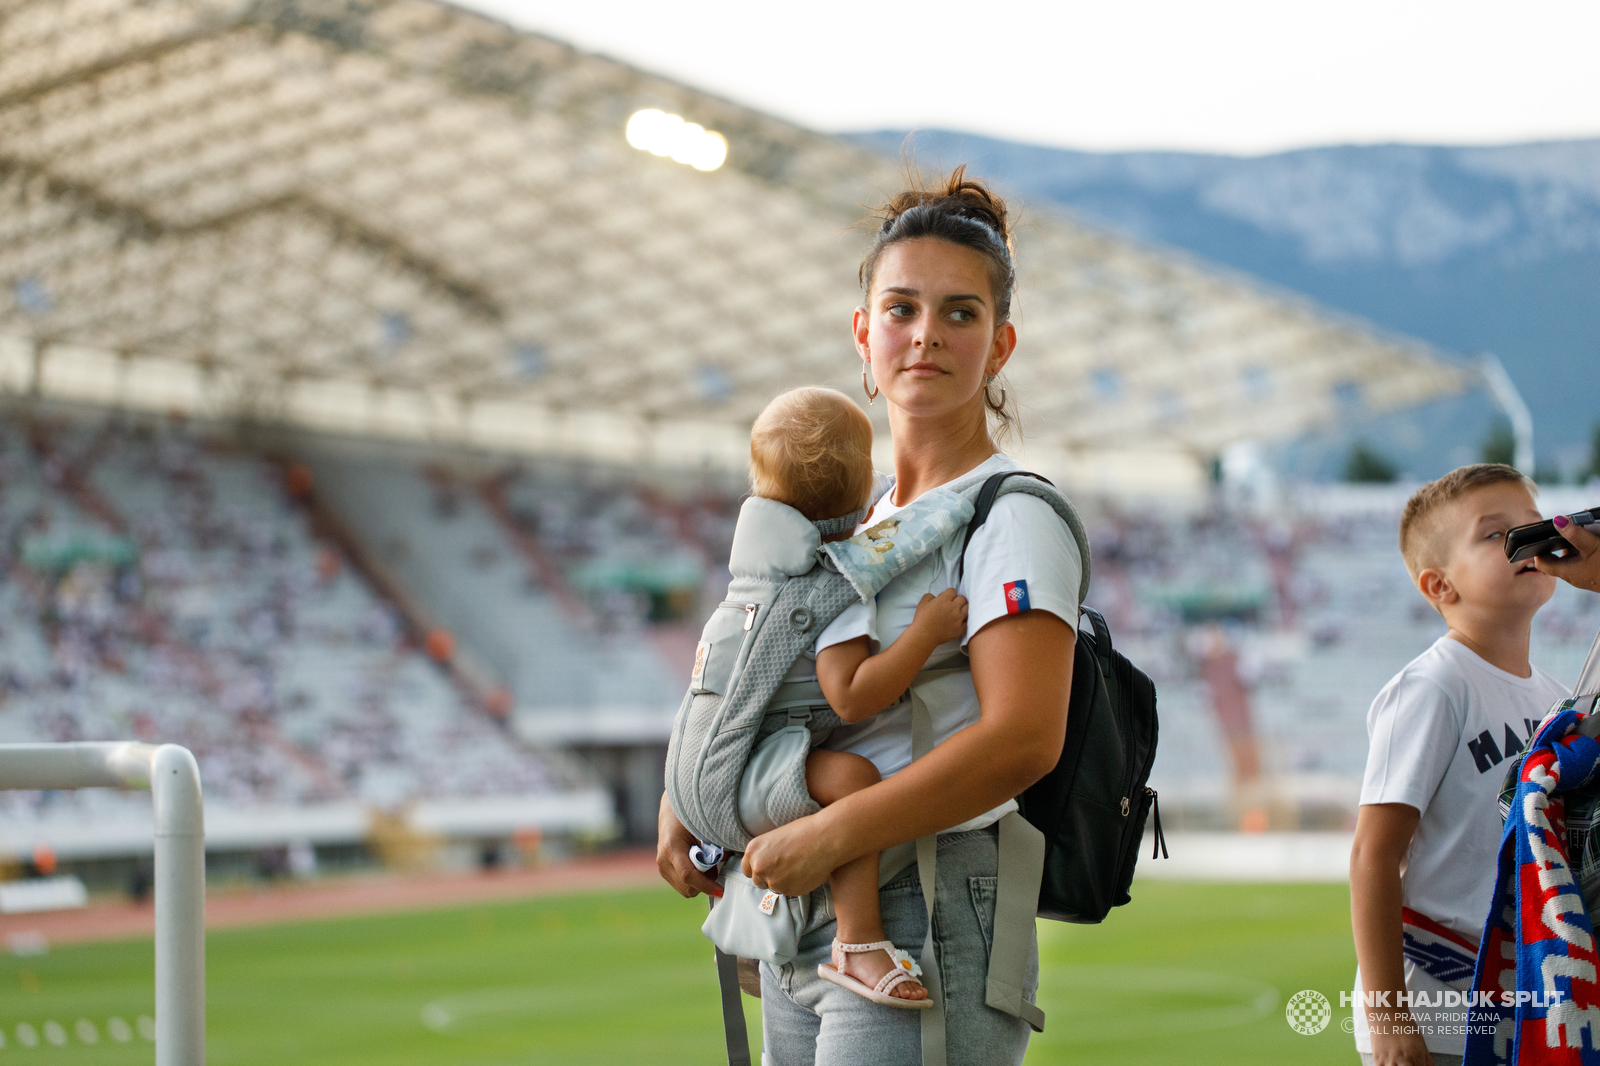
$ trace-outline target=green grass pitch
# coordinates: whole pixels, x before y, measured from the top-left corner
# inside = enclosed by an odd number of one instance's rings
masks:
[[[216,1064],[562,1064],[716,1063],[720,1054],[720,1027],[710,946],[698,933],[703,901],[683,901],[663,888],[558,897],[435,911],[215,932],[208,939],[209,1062]],[[1337,997],[1354,975],[1346,887],[1338,885],[1212,885],[1140,882],[1130,903],[1097,928],[1039,922],[1042,969],[1040,1003],[1050,1017],[1046,1032],[1033,1039],[1027,1063],[1350,1063],[1356,1058]],[[131,1022],[152,1012],[152,947],[148,940],[59,947],[37,957],[0,956],[0,1063],[97,1064],[150,1063],[153,1050],[136,1032],[126,1043],[112,1039],[108,1019]],[[1334,1004],[1331,1024],[1318,1035],[1300,1036],[1284,1021],[1286,999],[1303,988],[1321,991]],[[754,1041],[759,1045],[759,1004],[746,998]]]

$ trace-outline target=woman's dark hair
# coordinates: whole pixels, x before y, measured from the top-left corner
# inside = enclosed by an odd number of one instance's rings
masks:
[[[958,166],[941,182],[925,186],[914,172],[909,186],[880,208],[873,216],[880,224],[872,246],[860,265],[859,279],[864,291],[870,295],[875,270],[884,251],[896,243],[923,238],[936,238],[979,252],[987,262],[997,326],[1008,321],[1016,278],[1005,202],[980,180],[966,178],[966,164]],[[985,405],[998,421],[997,435],[1003,438],[1017,427],[1017,420],[1002,382],[995,380],[985,385]]]

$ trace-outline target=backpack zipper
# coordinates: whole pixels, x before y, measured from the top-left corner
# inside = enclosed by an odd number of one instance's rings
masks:
[[[1156,790],[1146,787],[1144,791],[1151,801],[1151,807],[1153,818],[1153,842],[1152,860],[1157,857],[1158,851],[1161,858],[1169,858],[1160,819],[1158,796]]]

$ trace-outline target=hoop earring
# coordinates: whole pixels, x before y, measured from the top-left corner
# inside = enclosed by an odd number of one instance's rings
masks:
[[[881,390],[877,389],[874,381],[873,386],[869,387],[869,364],[864,363],[862,373],[863,390],[867,396],[870,406],[875,404],[875,400]]]

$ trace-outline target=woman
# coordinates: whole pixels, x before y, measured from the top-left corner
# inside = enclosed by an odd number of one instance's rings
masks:
[[[884,778],[880,783],[755,839],[744,857],[744,871],[759,884],[791,896],[811,892],[848,860],[938,833],[935,944],[949,1064],[1020,1062],[1030,1033],[1025,1021],[984,1004],[997,868],[996,821],[1015,808],[1013,798],[1055,766],[1063,743],[1083,565],[1076,542],[1047,502],[1016,492],[998,499],[989,522],[974,535],[958,575],[961,539],[898,576],[878,597],[875,637],[887,646],[907,627],[922,595],[954,587],[970,601],[968,630],[930,661],[965,647],[972,669],[917,687],[933,721],[935,748],[921,759],[911,760],[911,714],[907,702],[835,734],[827,745],[871,758]],[[891,202],[861,272],[867,302],[853,313],[867,396],[886,400],[893,440],[895,484],[862,525],[880,522],[927,491],[966,475],[1020,467],[994,443],[991,415],[1004,429],[1012,420],[998,376],[1013,355],[1018,336],[1009,316],[1014,276],[1003,202],[958,169],[941,188],[907,190]],[[772,1064],[907,1066],[923,1061],[916,1013],[886,1010],[816,977],[834,934],[831,923],[804,936],[799,958],[782,968],[762,967],[765,1057]],[[915,954],[929,926],[913,859],[889,867],[879,896],[889,937]],[[719,889],[688,860],[689,837],[663,800],[657,860],[665,879],[685,897]],[[1030,1002],[1038,979],[1035,948],[1023,993]]]

